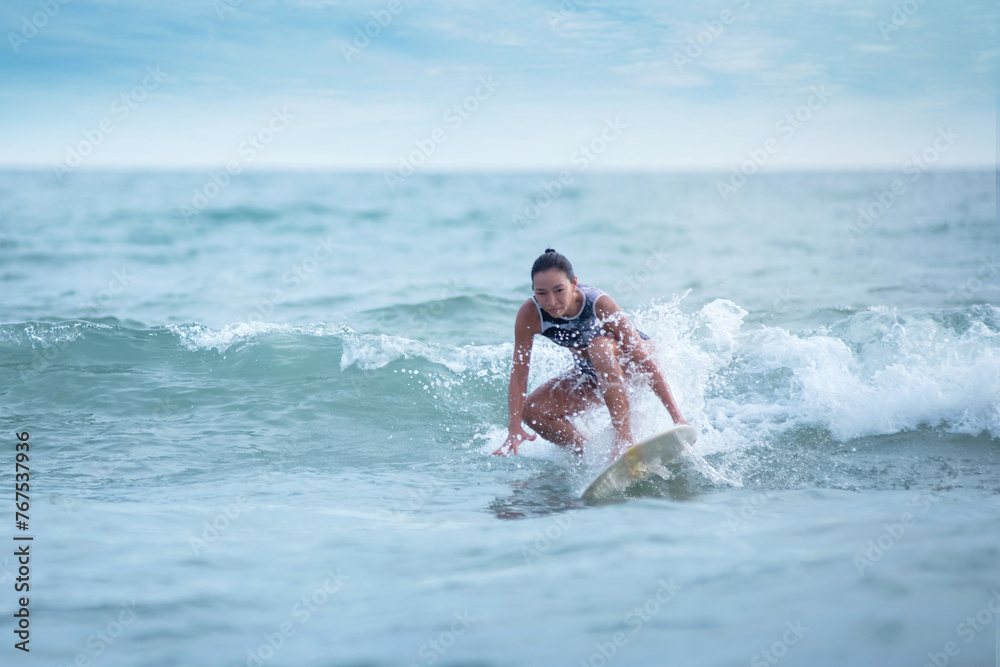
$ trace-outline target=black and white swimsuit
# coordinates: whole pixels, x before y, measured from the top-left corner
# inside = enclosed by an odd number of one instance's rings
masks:
[[[541,324],[541,334],[561,346],[579,350],[587,348],[593,339],[603,335],[611,335],[604,331],[595,311],[596,301],[607,293],[601,289],[587,285],[579,284],[578,288],[585,297],[583,306],[576,316],[569,318],[560,318],[554,317],[540,307],[535,296],[531,296],[539,313]],[[582,356],[573,354],[574,364],[579,371],[596,378],[596,370],[590,360]],[[637,330],[642,339],[649,340],[649,336]]]

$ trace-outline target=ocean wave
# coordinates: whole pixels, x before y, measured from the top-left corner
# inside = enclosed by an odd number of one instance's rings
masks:
[[[654,337],[655,355],[687,419],[700,425],[705,452],[745,448],[757,433],[772,437],[801,428],[822,428],[838,442],[929,428],[951,433],[1000,438],[1000,307],[977,305],[949,311],[872,309],[848,315],[823,328],[803,331],[746,323],[747,311],[732,301],[716,300],[693,312],[684,312],[682,299],[645,306],[630,314],[637,327]],[[130,323],[68,322],[0,324],[0,348],[3,364],[16,370],[30,369],[32,357],[65,363],[155,365],[214,364],[266,378],[267,373],[348,379],[356,389],[360,378],[367,390],[386,397],[412,389],[413,374],[418,374],[439,418],[468,421],[467,404],[496,404],[503,413],[513,344],[460,344],[427,341],[398,335],[358,332],[343,324],[318,323],[300,326],[261,322],[239,322],[215,329],[197,323],[146,328]],[[533,351],[530,388],[572,367],[569,352],[538,338]],[[650,391],[636,391],[637,436],[670,426],[669,418]],[[475,427],[489,448],[502,433],[493,431],[496,412]],[[588,425],[608,431],[606,411],[596,411]]]
[[[1000,437],[1000,344],[996,324],[997,309],[977,306],[957,319],[950,314],[925,312],[871,311],[859,313],[825,331],[804,335],[769,327],[746,334],[744,347],[747,358],[764,369],[789,369],[790,393],[787,403],[789,421],[823,425],[840,441],[866,436],[891,434],[927,426],[944,428],[947,432],[977,435],[987,431],[992,437]]]

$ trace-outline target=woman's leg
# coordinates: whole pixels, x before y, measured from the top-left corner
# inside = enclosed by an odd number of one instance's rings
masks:
[[[600,402],[597,383],[594,379],[583,374],[572,374],[551,379],[534,391],[526,398],[524,412],[524,421],[543,438],[560,446],[570,445],[575,453],[581,453],[586,439],[567,417],[578,414]]]
[[[635,443],[631,428],[630,407],[626,390],[624,373],[620,361],[622,351],[618,341],[609,336],[599,336],[591,341],[588,347],[588,356],[597,372],[600,394],[608,408],[616,435],[614,455]]]
[[[636,354],[628,355],[623,367],[629,380],[637,374],[642,374],[655,394],[661,401],[675,423],[685,422],[663,375],[653,357],[656,347],[654,340],[642,340],[638,342],[642,348]]]

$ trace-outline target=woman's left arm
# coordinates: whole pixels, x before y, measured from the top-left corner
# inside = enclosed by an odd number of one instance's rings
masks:
[[[623,351],[639,370],[650,375],[650,383],[654,391],[664,405],[675,424],[688,424],[679,409],[666,381],[655,360],[650,353],[644,341],[618,304],[608,295],[603,295],[595,302],[595,313],[602,324],[603,330],[613,335],[621,346]]]

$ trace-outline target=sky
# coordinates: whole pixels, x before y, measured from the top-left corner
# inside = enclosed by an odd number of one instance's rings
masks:
[[[105,0],[6,0],[0,9],[0,167],[77,168],[314,168],[397,171],[416,165],[425,171],[570,169],[585,162],[598,170],[729,170],[749,159],[770,170],[825,169],[897,169],[915,157],[933,158],[933,168],[996,168],[1000,4],[986,1],[902,0],[746,0],[599,2],[580,0],[439,1],[435,0],[176,0],[152,3]]]

